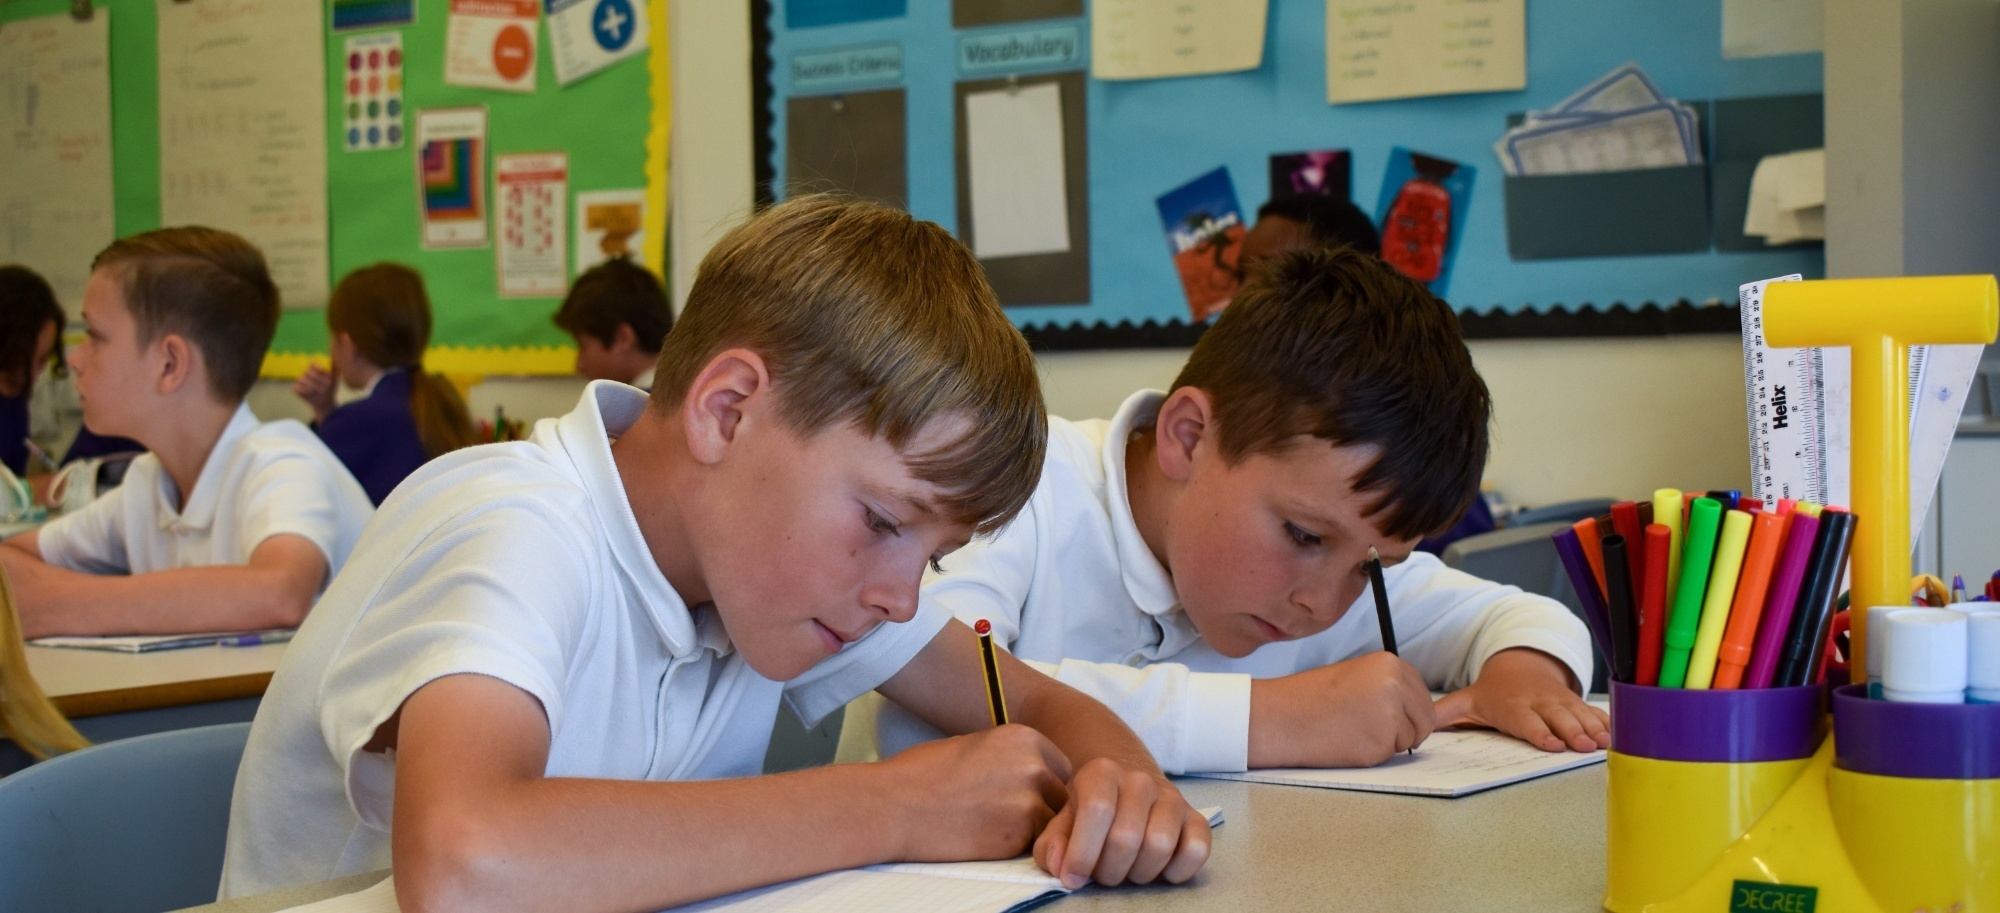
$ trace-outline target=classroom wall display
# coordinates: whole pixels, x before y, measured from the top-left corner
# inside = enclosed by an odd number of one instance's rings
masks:
[[[1448,295],[1451,267],[1457,250],[1476,173],[1472,166],[1398,147],[1392,150],[1377,205],[1376,222],[1380,229],[1382,258],[1441,297]]]
[[[1083,0],[952,0],[952,20],[954,28],[970,28],[1044,19],[1076,17],[1083,15]]]
[[[1326,0],[1326,81],[1328,102],[1336,104],[1439,95],[1516,90],[1526,86],[1526,0],[1486,0],[1472,5],[1459,0],[1407,0],[1394,4],[1373,0]]]
[[[907,205],[906,132],[906,93],[901,87],[833,95],[790,98],[786,120],[788,132],[786,169],[791,194],[838,190],[900,208]]]
[[[1092,12],[1092,76],[1107,80],[1144,79],[1196,75],[1254,69],[1262,63],[1269,0],[1184,0],[1163,4],[1147,0],[1096,0]]]
[[[487,164],[487,112],[483,106],[419,111],[416,118],[416,159],[418,199],[425,247],[430,249],[486,247],[488,240],[486,174]]]
[[[447,85],[443,80],[449,1],[304,0],[257,4],[232,0],[231,10],[302,16],[304,23],[286,33],[318,37],[290,56],[312,60],[319,80],[290,100],[296,108],[317,101],[319,111],[298,125],[324,159],[324,174],[314,182],[324,205],[319,225],[326,283],[354,269],[385,260],[410,264],[424,274],[434,310],[433,347],[426,366],[450,373],[571,373],[570,339],[549,321],[561,292],[518,298],[504,297],[496,245],[430,250],[424,247],[415,138],[406,133],[402,148],[346,152],[344,55],[349,37],[399,37],[404,54],[403,117],[414,130],[412,109],[482,107],[487,111],[487,191],[491,200],[494,157],[522,153],[567,152],[567,197],[561,205],[563,223],[573,217],[575,195],[599,190],[644,188],[640,239],[648,265],[663,269],[669,88],[664,0],[627,0],[646,7],[646,49],[564,87],[554,74],[553,53],[539,55],[534,94]],[[78,243],[54,262],[86,270],[91,256],[112,238],[163,226],[164,170],[176,157],[164,147],[173,137],[162,116],[163,82],[178,75],[161,39],[163,15],[202,6],[156,0],[92,0],[96,16],[116,25],[108,29],[109,57],[117,61],[110,84],[110,231],[102,241]],[[284,311],[265,369],[267,377],[295,376],[327,350],[324,311],[311,308]],[[18,21],[70,14],[71,0],[8,0],[0,3],[0,34],[15,29]],[[67,89],[42,95],[42,111],[71,111],[88,102]],[[572,277],[575,229],[565,224],[562,259]],[[0,137],[0,172],[13,173],[13,160]],[[395,14],[374,21],[353,11],[379,8]],[[307,296],[285,292],[288,304],[301,304]],[[338,32],[331,26],[359,22],[364,27]],[[265,244],[274,261],[284,250]]]
[[[957,82],[955,130],[958,236],[972,248],[1002,304],[1023,306],[1063,303],[1088,295],[1091,285],[1090,209],[1087,172],[1088,153],[1085,78],[1080,71],[1016,78]]]
[[[504,297],[546,297],[563,295],[568,287],[566,264],[567,238],[567,154],[560,152],[499,155],[494,160],[495,244],[499,293]]]
[[[167,225],[203,225],[238,232],[263,251],[285,309],[323,307],[329,290],[327,67],[321,8],[303,3],[247,3],[240,0],[159,0],[158,30],[161,221]]]
[[[47,279],[70,316],[79,316],[90,256],[113,240],[112,150],[108,10],[79,21],[65,13],[0,24],[0,161],[0,264],[23,264]]]
[[[445,82],[454,85],[532,93],[536,87],[536,65],[540,12],[537,0],[449,0],[449,25],[443,65]]]
[[[1088,245],[1088,281],[1057,303],[1009,304],[1009,313],[1034,339],[1125,326],[1134,338],[1185,342],[1187,334],[1162,336],[1147,327],[1186,327],[1189,313],[1172,260],[1163,254],[1157,197],[1220,165],[1228,170],[1246,216],[1269,199],[1270,156],[1305,150],[1346,148],[1354,191],[1371,210],[1397,147],[1484,170],[1498,165],[1491,147],[1511,113],[1544,108],[1628,60],[1639,63],[1672,97],[1729,100],[1819,93],[1822,61],[1812,54],[1725,60],[1719,43],[1723,0],[1537,0],[1525,27],[1525,89],[1330,105],[1326,93],[1328,0],[1270,0],[1260,62],[1253,70],[1186,77],[1121,81],[1079,80],[1083,167],[1070,170],[1082,181],[1087,223],[1070,233],[1072,245]],[[1510,256],[1503,183],[1495,170],[1474,183],[1464,203],[1447,293],[1469,328],[1485,333],[1585,332],[1590,323],[1566,317],[1589,308],[1730,304],[1743,281],[1797,272],[1813,278],[1824,274],[1824,251],[1807,248],[1728,250],[1709,244],[1688,252],[1521,261]],[[896,44],[906,108],[908,207],[913,214],[961,231],[968,229],[958,118],[962,90],[961,39],[1006,29],[1077,28],[1092,47],[1091,9],[1076,17],[970,29],[954,28],[951,4],[910,4],[905,16],[811,28],[787,26],[783,0],[763,3],[770,68],[761,96],[771,129],[758,137],[779,198],[788,188],[789,107],[793,99],[838,94],[794,85],[789,63],[797,54]],[[1651,312],[1632,332],[1678,332],[1694,326],[1734,331],[1733,311],[1714,321]],[[989,86],[1027,85],[1041,74],[1027,68],[979,74]],[[1116,344],[1122,332],[1088,335],[1087,345]],[[1697,215],[1707,225],[1705,200]]]
[[[547,23],[558,82],[566,86],[593,73],[647,50],[649,29],[645,4],[631,0],[548,0]]]
[[[335,31],[379,28],[412,24],[416,18],[416,0],[330,0],[330,26]]]
[[[350,152],[400,148],[404,145],[405,121],[402,35],[396,31],[347,36],[342,57],[342,137],[345,149]]]

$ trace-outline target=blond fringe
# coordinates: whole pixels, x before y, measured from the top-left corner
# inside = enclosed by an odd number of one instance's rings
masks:
[[[90,746],[90,742],[77,731],[49,699],[32,676],[28,668],[10,581],[4,569],[0,567],[0,732],[38,760]]]

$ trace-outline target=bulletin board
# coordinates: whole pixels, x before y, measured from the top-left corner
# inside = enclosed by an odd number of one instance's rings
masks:
[[[1823,82],[1820,54],[1726,60],[1721,53],[1721,0],[1532,0],[1527,7],[1527,89],[1331,106],[1325,99],[1325,0],[1271,0],[1261,67],[1218,75],[1118,82],[1085,79],[1089,269],[1088,296],[1061,303],[1009,306],[1009,313],[1034,341],[1069,339],[1071,345],[1184,344],[1194,330],[1163,234],[1155,198],[1219,166],[1228,168],[1246,221],[1268,197],[1268,155],[1314,149],[1350,149],[1353,201],[1373,217],[1393,146],[1470,164],[1477,171],[1447,296],[1478,335],[1598,335],[1577,315],[1613,310],[1647,315],[1624,332],[1734,331],[1734,310],[1698,307],[1711,302],[1734,303],[1739,283],[1790,273],[1823,276],[1825,255],[1817,245],[1758,250],[1715,222],[1716,244],[1684,253],[1516,259],[1510,252],[1502,169],[1491,148],[1514,114],[1552,104],[1622,63],[1635,60],[1671,95],[1710,110],[1719,101],[1785,96],[1810,107]],[[958,231],[962,199],[954,127],[960,83],[1088,69],[1090,16],[955,29],[952,3],[911,3],[904,14],[801,28],[788,27],[785,0],[767,0],[762,60],[767,61],[760,170],[771,177],[773,197],[826,186],[825,176],[787,173],[788,111],[864,88],[899,92],[906,133],[907,208],[914,214]],[[1082,38],[1080,60],[1063,67],[1025,68],[1017,73],[961,70],[959,43],[963,37],[1045,27],[1073,27]],[[895,77],[852,89],[811,79],[795,85],[795,61],[853,48],[895,56]],[[1704,173],[1691,186],[1705,191],[1711,178]]]
[[[420,242],[416,149],[410,136],[397,148],[346,152],[342,124],[343,53],[348,36],[400,32],[405,56],[404,130],[413,130],[417,110],[482,105],[488,113],[489,175],[491,154],[566,151],[569,194],[606,189],[644,189],[648,192],[647,265],[664,275],[668,96],[665,0],[648,0],[651,52],[618,63],[564,87],[557,80],[545,27],[539,33],[535,92],[517,93],[445,85],[442,65],[448,21],[447,0],[418,0],[414,24],[326,33],[329,248],[332,281],[356,268],[387,259],[407,264],[424,273],[434,312],[433,346],[426,367],[453,373],[570,373],[572,340],[550,322],[561,297],[500,297],[494,247],[426,250]],[[115,230],[119,237],[161,227],[156,3],[168,0],[94,0],[93,7],[110,13]],[[293,376],[327,347],[324,310],[285,310],[264,372],[268,376]],[[70,13],[71,0],[14,0],[0,5],[0,21]],[[572,249],[578,226],[568,227]]]

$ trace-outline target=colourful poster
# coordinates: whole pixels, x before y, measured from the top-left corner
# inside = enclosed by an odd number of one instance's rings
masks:
[[[1275,197],[1286,194],[1315,194],[1347,199],[1351,197],[1351,163],[1349,150],[1334,149],[1275,154],[1269,156],[1270,196]]]
[[[567,289],[566,254],[567,153],[541,153],[497,155],[494,160],[496,257],[498,293],[503,297],[560,297]]]
[[[416,20],[416,0],[331,0],[330,18],[332,30],[337,32],[414,24]]]
[[[576,271],[580,273],[612,257],[625,256],[641,266],[649,262],[645,230],[645,191],[640,189],[581,192],[576,195]]]
[[[445,59],[444,82],[454,85],[532,93],[536,86],[536,55],[539,9],[537,0],[450,0]]]
[[[1381,232],[1382,258],[1409,276],[1425,283],[1436,296],[1445,296],[1452,266],[1461,239],[1476,170],[1470,166],[1396,147],[1392,150],[1378,205],[1378,222]]]
[[[1248,232],[1227,169],[1218,168],[1156,199],[1173,261],[1187,299],[1192,322],[1202,322],[1225,308],[1242,281],[1237,259],[1243,236]]]
[[[487,113],[484,107],[420,110],[416,116],[418,190],[422,228],[422,243],[426,249],[480,247],[488,243],[485,181]]]
[[[645,0],[546,0],[546,17],[550,48],[558,83],[568,85],[620,61],[644,53],[648,47],[648,25]]]
[[[404,145],[403,54],[401,32],[389,32],[349,37],[345,40],[343,96],[343,128],[344,148],[348,152],[400,148]]]

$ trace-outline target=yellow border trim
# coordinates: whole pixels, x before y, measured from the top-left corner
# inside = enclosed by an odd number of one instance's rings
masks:
[[[426,353],[424,365],[427,370],[452,376],[454,380],[467,375],[565,376],[574,374],[576,351],[572,346],[508,347],[454,347],[435,347]],[[303,374],[309,363],[326,364],[326,356],[320,353],[272,352],[266,356],[260,375],[266,379],[295,379]]]

